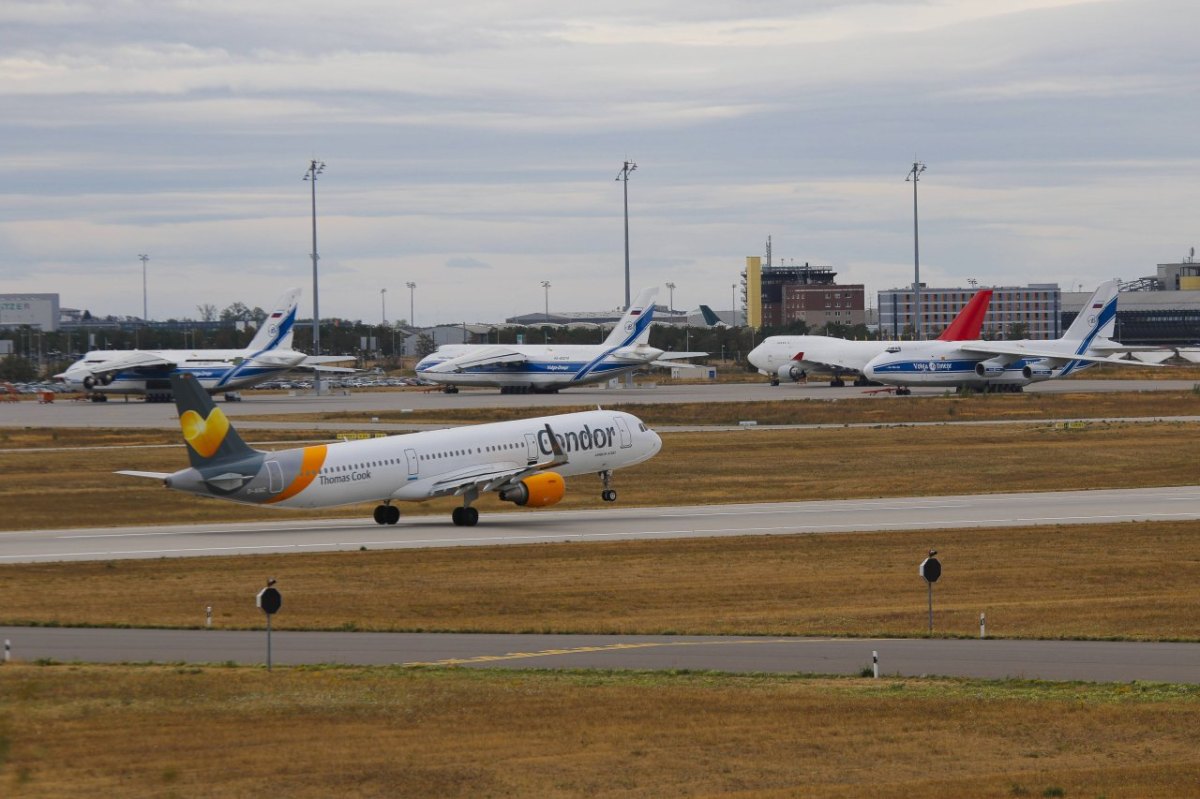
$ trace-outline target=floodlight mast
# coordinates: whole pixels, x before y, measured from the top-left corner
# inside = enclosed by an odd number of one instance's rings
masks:
[[[150,257],[146,254],[139,254],[138,257],[142,262],[143,276],[143,324],[148,321],[147,283],[147,263]]]
[[[673,292],[677,285],[669,281],[664,284],[669,289],[669,313],[673,315]]]
[[[551,284],[548,280],[541,281],[541,286],[543,287],[545,296],[544,315],[545,322],[549,323],[548,304],[548,295]]]
[[[625,291],[624,310],[628,310],[630,305],[630,269],[629,244],[628,184],[629,174],[637,169],[637,163],[625,160],[615,180],[623,182],[624,206],[624,241]]]
[[[906,178],[906,182],[912,181],[913,185],[914,201],[914,327],[917,340],[924,340],[923,322],[921,301],[919,268],[918,217],[917,185],[921,174],[925,171],[926,167],[924,163],[915,161]]]
[[[325,170],[325,162],[312,159],[303,179],[311,182],[312,212],[312,249],[311,253],[313,278],[313,355],[320,355],[320,329],[318,271],[317,222],[316,205],[316,184],[318,176]],[[321,394],[320,372],[314,369],[314,389],[316,394]]]

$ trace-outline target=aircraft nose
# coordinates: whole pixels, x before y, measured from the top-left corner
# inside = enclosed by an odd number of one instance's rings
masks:
[[[765,344],[761,344],[749,352],[747,356],[749,362],[757,368],[769,371],[769,364]]]

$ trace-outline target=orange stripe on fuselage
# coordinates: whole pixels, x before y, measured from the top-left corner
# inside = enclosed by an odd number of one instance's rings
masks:
[[[280,502],[299,494],[313,482],[323,464],[327,454],[327,444],[303,448],[302,461],[299,473],[293,481],[279,494],[264,501],[266,505]]]

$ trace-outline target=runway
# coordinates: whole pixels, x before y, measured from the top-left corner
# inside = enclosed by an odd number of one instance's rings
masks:
[[[1162,488],[896,498],[703,506],[615,508],[580,511],[521,511],[484,513],[477,528],[453,527],[448,512],[434,516],[403,517],[396,526],[379,526],[369,519],[312,520],[280,511],[277,520],[255,523],[0,532],[0,563],[176,557],[523,544],[557,542],[633,540],[775,534],[806,534],[1064,524],[1087,524],[1147,520],[1200,519],[1200,485]]]
[[[502,395],[497,390],[465,390],[455,395],[412,389],[383,391],[343,392],[319,396],[299,392],[294,396],[246,391],[242,402],[219,403],[228,417],[299,414],[327,412],[401,412],[408,410],[498,408],[529,408],[532,414],[565,406],[611,406],[637,404],[768,402],[782,400],[871,398],[885,403],[893,396],[858,387],[831,388],[824,384],[789,384],[772,387],[764,382],[683,385],[679,384],[612,389],[600,387],[582,387],[555,394]],[[152,404],[115,397],[105,404],[61,399],[45,405],[30,401],[0,404],[0,427],[49,427],[178,428],[177,416],[173,404]],[[1089,380],[1073,379],[1040,383],[1026,388],[1030,392],[1191,391],[1195,380]],[[942,396],[945,389],[913,389],[914,396]],[[239,423],[239,427],[252,427],[247,423]]]
[[[273,664],[433,665],[484,668],[706,670],[735,673],[798,673],[856,675],[872,667],[872,652],[878,652],[880,675],[961,677],[987,679],[1019,678],[1052,680],[1200,682],[1200,644],[1124,642],[913,639],[827,639],[755,637],[342,633],[275,631],[272,636]],[[60,662],[137,663],[265,663],[265,632],[245,631],[37,628],[3,627],[0,636],[12,643],[14,657],[26,661],[49,659]]]

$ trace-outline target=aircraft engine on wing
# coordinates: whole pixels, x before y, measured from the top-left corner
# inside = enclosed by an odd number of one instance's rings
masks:
[[[1053,378],[1054,370],[1043,362],[1037,362],[1023,367],[1022,372],[1023,376],[1027,379],[1034,380],[1047,380]]]
[[[565,493],[565,483],[562,476],[554,472],[543,472],[525,478],[514,485],[503,489],[498,492],[500,499],[514,503],[519,506],[532,507],[543,507],[555,504],[561,500]]]
[[[782,365],[777,371],[778,377],[782,380],[798,381],[806,374],[799,364],[793,361]]]
[[[976,363],[974,369],[976,375],[983,378],[1002,376],[1008,363],[1003,358],[993,358]]]

